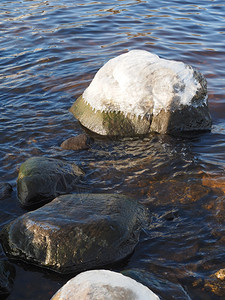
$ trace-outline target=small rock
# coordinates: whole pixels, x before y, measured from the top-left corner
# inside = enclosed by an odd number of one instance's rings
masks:
[[[34,157],[29,159],[22,164],[20,168],[18,177],[17,182],[17,191],[20,202],[24,206],[28,206],[40,203],[45,201],[54,199],[57,195],[64,194],[71,192],[75,188],[81,177],[84,173],[77,165],[62,161],[57,159],[42,157]]]
[[[179,211],[177,210],[172,210],[167,212],[162,216],[165,220],[170,221],[171,221],[178,217]]]
[[[13,190],[11,185],[8,183],[0,183],[0,200],[2,200],[10,196],[12,191]]]
[[[60,273],[66,273],[83,271],[91,268],[95,268],[116,262],[131,254],[139,240],[140,230],[145,217],[145,211],[143,207],[134,200],[123,195],[105,194],[72,194],[57,197],[51,202],[40,208],[25,214],[14,220],[3,228],[0,237],[5,252],[9,255],[56,271]]]
[[[61,148],[65,150],[82,150],[89,149],[90,145],[89,143],[89,139],[87,135],[85,134],[80,134],[80,135],[72,137],[66,140],[61,144]]]
[[[90,271],[87,271],[80,274],[70,280],[53,296],[51,300],[75,300],[79,299],[86,300],[106,299],[123,300],[159,300],[159,297],[155,294],[148,288],[142,284],[130,278],[119,273],[114,272],[106,270],[94,270]]]

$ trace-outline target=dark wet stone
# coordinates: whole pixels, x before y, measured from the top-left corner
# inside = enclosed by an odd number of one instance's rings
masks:
[[[163,216],[164,219],[168,221],[171,221],[178,217],[179,211],[177,210],[174,210],[166,212]]]
[[[13,286],[13,283],[15,275],[15,271],[14,267],[8,262],[3,260],[1,261],[0,262],[0,298],[10,294],[11,291]]]
[[[4,250],[10,256],[30,262],[56,271],[62,273],[77,272],[113,263],[122,259],[129,255],[133,251],[135,246],[138,242],[140,229],[145,216],[145,210],[137,202],[122,195],[104,194],[73,194],[58,197],[48,204],[34,211],[29,212],[13,221],[4,227],[1,233],[1,238]]]
[[[188,106],[186,105],[181,108],[174,111],[169,111],[161,110],[157,115],[153,116],[151,127],[151,131],[159,133],[166,133],[178,135],[183,134],[181,133],[204,131],[210,130],[212,124],[211,119],[207,105],[197,107],[193,106]]]
[[[199,87],[196,92],[195,96],[191,99],[191,105],[181,105],[178,109],[171,106],[171,111],[166,111],[163,109],[157,114],[153,116],[151,127],[151,131],[162,133],[177,134],[181,134],[185,132],[202,131],[206,131],[211,129],[212,124],[211,117],[209,112],[208,103],[207,99],[205,104],[202,104],[202,100],[207,98],[207,82],[204,76],[198,71],[187,65],[187,67],[193,70],[193,76],[198,84],[199,82]],[[174,105],[176,102],[174,100]]]
[[[66,140],[61,144],[61,148],[65,150],[84,150],[89,148],[90,146],[90,138],[85,134],[80,134],[80,135],[72,137]]]
[[[23,206],[28,206],[54,199],[56,196],[70,192],[74,189],[80,178],[84,173],[77,165],[68,163],[61,160],[51,158],[41,157],[34,157],[29,159],[22,164],[20,168],[18,177],[17,182],[17,187],[18,197],[20,201]]]
[[[0,200],[2,200],[9,197],[11,194],[12,190],[13,190],[11,185],[8,183],[0,183]]]

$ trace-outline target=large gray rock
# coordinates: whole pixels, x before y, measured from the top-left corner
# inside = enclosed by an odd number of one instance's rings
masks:
[[[84,173],[77,165],[68,163],[61,160],[51,158],[41,157],[33,157],[25,161],[20,167],[17,182],[17,189],[18,197],[22,205],[25,206],[33,205],[48,200],[52,200],[57,196],[61,194],[65,194],[70,192],[74,189],[80,178]]]
[[[162,59],[155,55],[143,50],[134,50],[109,60],[97,73],[89,86],[79,98],[75,101],[70,110],[83,126],[96,133],[101,135],[116,136],[125,136],[144,135],[150,132],[167,133],[177,134],[188,131],[194,131],[209,130],[211,127],[211,119],[208,108],[207,83],[203,75],[192,67],[181,62]]]
[[[139,239],[139,234],[142,222],[145,216],[145,212],[142,207],[137,202],[122,195],[102,194],[73,194],[58,197],[51,202],[36,210],[28,213],[16,219],[4,227],[1,233],[1,239],[4,249],[8,255],[20,259],[63,273],[76,272],[113,263],[124,258],[132,252]]]
[[[95,299],[114,300],[159,300],[159,297],[155,294],[148,288],[140,283],[130,278],[119,273],[114,272],[107,270],[95,270],[91,271],[87,271],[80,274],[68,281],[50,300],[76,300],[80,299],[85,300],[97,300]]]

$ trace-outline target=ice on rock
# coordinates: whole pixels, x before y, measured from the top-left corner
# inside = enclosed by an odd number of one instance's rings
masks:
[[[168,60],[162,58],[145,50],[133,50],[116,57],[108,61],[96,74],[89,86],[73,105],[70,110],[83,126],[96,133],[101,135],[118,136],[126,136],[145,135],[151,132],[178,134],[189,131],[211,130],[211,119],[208,108],[207,85],[206,80],[202,74],[190,66],[178,61]]]
[[[83,95],[84,99],[93,109],[107,112],[110,111],[119,111],[127,115],[128,113],[143,117],[150,112],[154,114],[159,113],[161,109],[167,110],[176,109],[181,105],[191,105],[191,101],[200,86],[199,82],[193,77],[193,69],[181,62],[163,59],[160,58],[156,55],[144,50],[133,50],[110,60],[97,72],[89,87],[85,90]]]

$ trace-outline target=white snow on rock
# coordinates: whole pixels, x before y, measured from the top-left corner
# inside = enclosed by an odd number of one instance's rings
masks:
[[[199,82],[193,77],[194,70],[189,66],[181,62],[170,60],[160,58],[156,55],[144,50],[133,50],[109,60],[96,74],[88,88],[84,91],[83,96],[84,100],[95,110],[105,111],[106,112],[119,111],[125,114],[130,114],[143,117],[149,114],[158,114],[162,108],[166,111],[179,109],[180,105],[192,105],[191,101],[200,87]],[[203,99],[201,105],[205,105],[207,99]]]
[[[155,294],[148,288],[140,283],[130,278],[119,273],[114,272],[107,270],[94,270],[81,273],[67,282],[52,298],[52,300],[71,300],[75,299],[86,300],[94,300],[98,299],[105,300],[144,300],[159,300],[159,297]]]

